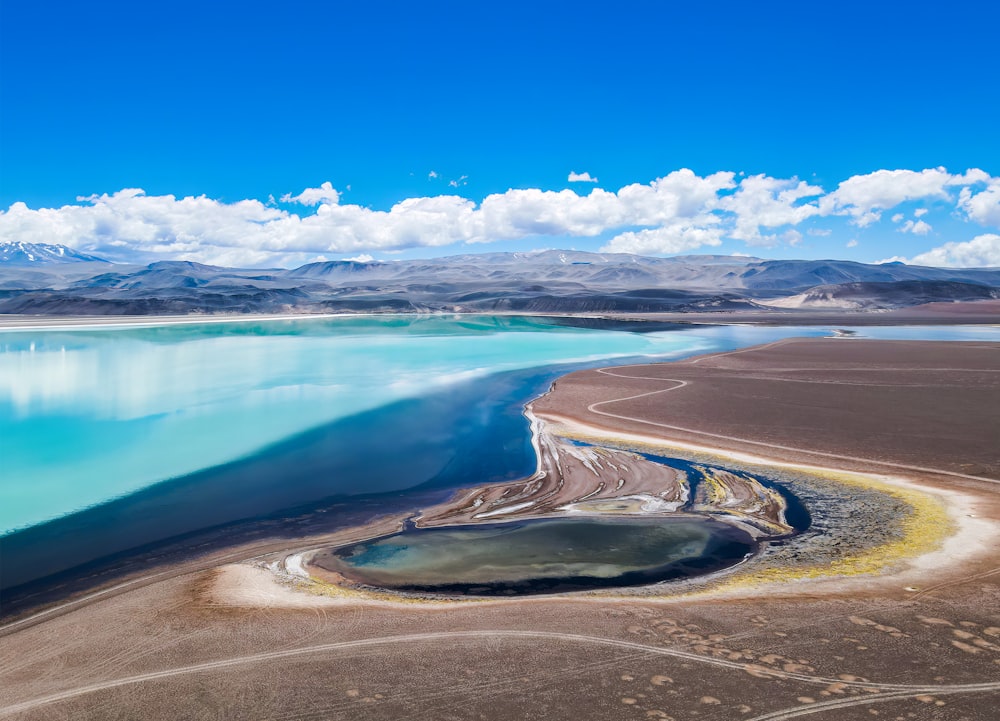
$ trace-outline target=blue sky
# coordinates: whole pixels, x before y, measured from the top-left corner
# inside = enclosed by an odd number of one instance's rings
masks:
[[[3,3],[0,30],[0,231],[7,240],[51,239],[123,259],[177,257],[242,264],[293,264],[317,257],[413,257],[460,252],[558,247],[646,252],[741,252],[769,257],[922,258],[955,264],[1000,262],[1000,54],[996,53],[997,3],[716,2],[522,3],[195,3]],[[647,185],[683,169],[702,179],[729,172],[733,178],[708,201],[691,184],[649,200],[669,210],[624,210],[598,202],[570,209],[566,196],[504,196],[509,190],[589,192]],[[760,175],[784,183],[756,189],[758,198],[786,193],[784,216],[724,199],[740,193],[743,179]],[[433,203],[403,218],[368,214],[411,199],[459,195],[473,207]],[[846,181],[882,170],[912,171],[913,176],[877,176],[863,189],[827,200],[824,211],[793,213],[795,207],[822,203]],[[338,193],[317,203],[281,202],[328,182]],[[474,213],[491,194],[509,200],[489,218]],[[340,208],[305,234],[299,227],[333,204]],[[799,181],[822,192],[787,199]],[[598,183],[568,182],[570,171],[596,176]],[[921,171],[947,168],[936,183]]]

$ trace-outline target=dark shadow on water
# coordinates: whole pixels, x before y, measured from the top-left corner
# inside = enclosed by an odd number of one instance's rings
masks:
[[[568,370],[564,366],[492,375],[340,420],[273,445],[249,457],[155,485],[117,499],[0,538],[2,614],[7,616],[20,595],[35,595],[49,585],[61,586],[80,571],[92,575],[104,565],[119,567],[130,554],[140,558],[165,541],[191,548],[202,548],[208,535],[212,546],[236,545],[243,537],[260,535],[253,523],[268,525],[271,533],[291,537],[305,535],[293,519],[324,510],[311,529],[318,533],[357,523],[356,506],[368,505],[367,517],[414,508],[452,488],[521,478],[534,471],[535,461],[523,408],[525,402],[545,391],[552,380]]]
[[[679,331],[707,327],[705,324],[694,321],[686,322],[632,319],[608,317],[558,316],[540,316],[536,319],[559,326],[592,330],[611,331],[622,331],[636,333],[648,333],[670,331]]]

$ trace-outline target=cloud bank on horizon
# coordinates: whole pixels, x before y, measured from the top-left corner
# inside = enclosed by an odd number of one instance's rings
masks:
[[[804,238],[838,241],[840,247],[857,248],[856,233],[879,226],[909,241],[904,255],[869,257],[870,261],[897,260],[917,264],[967,267],[1000,265],[1000,224],[1000,178],[974,168],[956,174],[940,168],[883,170],[847,178],[830,190],[803,180],[720,171],[702,177],[687,169],[678,169],[648,183],[632,183],[614,191],[602,189],[590,172],[570,172],[567,182],[594,184],[588,192],[523,188],[485,196],[480,202],[454,194],[407,198],[382,211],[342,201],[342,193],[328,182],[265,202],[252,198],[231,202],[200,196],[147,195],[142,189],[126,188],[114,193],[79,197],[76,204],[34,209],[19,201],[0,213],[0,238],[25,242],[62,244],[118,260],[179,259],[231,266],[287,266],[347,254],[365,258],[404,251],[543,239],[585,239],[603,252],[661,255],[802,246]],[[941,223],[954,228],[945,234],[935,229]]]

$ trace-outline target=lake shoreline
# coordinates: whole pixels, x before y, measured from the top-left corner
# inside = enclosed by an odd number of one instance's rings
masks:
[[[17,330],[53,330],[200,324],[278,321],[295,321],[319,319],[400,317],[405,318],[460,317],[480,317],[487,316],[510,317],[605,319],[618,321],[675,323],[685,325],[724,325],[743,324],[773,326],[800,326],[823,325],[844,326],[945,325],[1000,325],[1000,301],[964,301],[951,303],[941,302],[886,311],[835,311],[813,310],[782,311],[770,310],[749,311],[663,312],[640,313],[624,312],[576,313],[553,313],[514,311],[379,313],[350,312],[330,313],[197,313],[181,315],[68,316],[56,315],[20,315],[0,314],[0,331]]]
[[[4,611],[3,615],[9,619],[18,616],[22,616],[27,613],[32,609],[61,600],[59,589],[53,589],[53,591],[43,594],[38,603],[34,603],[28,598],[23,600],[27,602],[23,604],[19,604],[13,614],[7,612],[11,609],[9,604],[5,604],[7,607]],[[278,531],[285,538],[281,540],[276,539],[263,545],[253,545],[254,550],[265,549],[265,551],[272,551],[276,545],[283,545],[287,547],[292,539],[284,534],[289,533],[295,534],[296,525],[302,522],[294,519],[288,519],[287,521],[281,522],[287,530]],[[239,555],[238,547],[234,548],[231,542],[227,543],[225,537],[226,531],[219,531],[219,551],[213,551],[209,549],[207,557],[217,558],[223,556],[229,557],[234,554]],[[137,573],[133,571],[118,574],[114,573],[109,577],[101,577],[95,587],[100,588],[112,586],[123,578],[142,577],[141,572]],[[700,452],[707,453],[717,458],[726,456],[726,449],[713,446],[708,446],[703,445],[695,447]],[[603,428],[595,429],[594,435],[599,435],[606,439],[610,438],[614,439],[615,433],[613,429]],[[173,568],[181,569],[187,562],[183,555],[170,562],[170,566]],[[260,533],[260,531],[254,531],[253,527],[258,525],[257,521],[250,521],[246,524],[251,534]],[[365,537],[366,534],[356,527],[352,529],[352,537]],[[540,398],[535,398],[528,406],[536,410],[539,404]],[[297,540],[291,543],[299,548],[312,543],[304,538],[300,538],[306,544],[300,545]],[[564,385],[564,381],[569,376],[566,376],[556,381],[555,386]],[[776,459],[758,458],[757,460],[765,464],[767,464]],[[155,556],[160,555],[155,550],[151,550],[149,555]],[[551,419],[556,422],[562,422],[557,415]],[[64,591],[68,591],[70,588],[60,584]],[[551,393],[542,395],[542,398],[547,398],[551,396]],[[376,519],[372,521],[378,525],[382,522]],[[88,588],[95,588],[92,583]],[[661,438],[660,440],[660,448],[663,444]],[[347,529],[341,528],[337,533]],[[367,526],[369,523],[363,523],[362,526]],[[856,341],[843,341],[851,343]],[[272,528],[277,528],[272,523]],[[728,456],[732,457],[731,452]],[[305,530],[300,527],[299,530]]]

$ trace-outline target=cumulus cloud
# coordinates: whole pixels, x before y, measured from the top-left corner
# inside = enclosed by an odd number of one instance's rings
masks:
[[[851,239],[846,243],[846,247],[849,248],[853,248],[858,246],[858,241],[855,239]]]
[[[933,229],[929,224],[922,220],[912,221],[914,220],[908,220],[897,229],[900,232],[906,232],[918,235],[926,235]]]
[[[589,172],[577,173],[575,171],[571,171],[568,176],[568,182],[577,182],[598,183],[598,178],[590,176]]]
[[[850,216],[853,223],[861,228],[880,220],[882,212],[908,201],[932,199],[948,199],[948,188],[973,185],[989,182],[990,176],[980,169],[971,169],[960,175],[952,175],[943,167],[919,171],[905,170],[879,170],[869,174],[854,176],[840,183],[836,190],[822,198],[819,205],[824,215],[840,214]]]
[[[85,196],[64,207],[32,209],[20,201],[0,213],[0,237],[28,242],[64,244],[119,260],[173,258],[228,265],[291,265],[322,255],[328,257],[393,253],[407,249],[543,237],[604,239],[604,250],[654,254],[676,253],[717,246],[729,238],[753,246],[797,245],[803,238],[801,225],[812,218],[840,216],[859,226],[874,222],[893,206],[902,202],[949,201],[956,211],[974,223],[1000,226],[1000,180],[975,169],[956,176],[940,168],[920,171],[886,170],[847,179],[829,193],[800,179],[720,172],[701,176],[688,169],[677,170],[647,183],[633,183],[614,191],[593,187],[587,192],[522,188],[491,194],[479,202],[454,194],[407,198],[384,210],[343,203],[341,193],[328,182],[281,196],[282,205],[250,199],[227,203],[207,197],[151,196],[134,187],[109,194]],[[892,217],[900,231],[920,236],[932,231],[920,207],[905,221],[901,212]],[[805,229],[810,236],[829,236],[830,229]],[[453,184],[465,183],[464,175]]]
[[[252,199],[228,203],[205,197],[148,196],[140,188],[80,198],[80,204],[34,210],[19,202],[0,214],[0,235],[27,242],[60,243],[122,259],[128,257],[172,257],[228,265],[268,265],[301,262],[318,254],[385,251],[522,238],[543,235],[592,237],[607,231],[629,227],[688,227],[685,237],[715,242],[719,232],[699,233],[699,226],[715,226],[719,219],[705,210],[717,203],[717,192],[733,185],[731,172],[701,177],[688,170],[680,170],[647,184],[631,184],[614,193],[596,188],[586,196],[567,190],[518,189],[488,196],[479,204],[456,195],[408,198],[383,211],[340,202],[340,194],[328,183],[281,197],[283,201],[316,209],[310,214],[299,214]],[[664,249],[675,247],[665,241]]]
[[[688,218],[714,210],[719,206],[719,192],[736,188],[733,172],[718,172],[705,177],[698,176],[689,169],[682,169],[673,172],[648,184],[631,184],[620,189],[617,194],[627,225],[658,225],[679,217]]]
[[[722,229],[715,227],[709,227],[683,222],[676,222],[660,228],[637,231],[630,231],[617,235],[601,248],[601,252],[642,254],[673,254],[686,252],[707,246],[718,246],[722,244]]]
[[[476,215],[474,226],[477,232],[470,242],[486,242],[499,238],[517,238],[538,235],[565,235],[589,237],[614,229],[635,226],[650,230],[666,227],[673,231],[682,226],[696,230],[717,225],[720,219],[710,212],[718,204],[718,191],[733,187],[733,173],[717,173],[703,178],[684,168],[647,184],[634,184],[623,187],[617,193],[596,188],[586,195],[579,195],[572,190],[546,191],[535,189],[516,189],[485,197]],[[651,249],[646,252],[671,252],[674,242],[665,242],[662,250]],[[647,235],[645,244],[651,248],[652,237],[667,238],[665,234]]]
[[[329,203],[335,204],[339,202],[340,197],[340,193],[332,187],[331,182],[323,182],[319,188],[308,188],[304,190],[299,194],[295,196],[286,194],[281,197],[281,202],[286,203],[296,203],[308,206],[315,206],[320,204]]]
[[[305,253],[359,251],[377,248],[394,249],[417,246],[438,246],[460,242],[468,237],[474,202],[455,196],[406,199],[386,211],[377,211],[355,205],[339,205],[334,193],[322,187],[305,191],[289,201],[316,205],[315,214],[302,216],[252,200],[226,203],[204,197],[147,196],[141,189],[130,189],[83,199],[88,205],[70,205],[55,209],[30,210],[24,203],[15,203],[6,213],[0,214],[0,235],[28,242],[65,244],[120,258],[128,251],[138,255],[182,258],[229,265],[250,265],[300,261]]]
[[[761,175],[754,175],[742,179],[736,192],[720,200],[720,207],[735,214],[735,228],[729,233],[730,237],[756,245],[773,244],[773,239],[762,236],[760,228],[773,228],[785,225],[794,225],[821,212],[816,204],[800,203],[804,199],[823,195],[823,189],[795,178],[783,180]]]
[[[244,200],[227,204],[203,196],[178,198],[172,195],[148,196],[140,189],[125,189],[112,194],[95,195],[78,199],[86,204],[31,210],[23,203],[14,203],[7,212],[0,214],[0,236],[33,243],[54,243],[99,251],[115,258],[131,250],[172,257],[188,254],[205,262],[222,262],[238,259],[242,262],[265,262],[271,253],[247,247],[245,231],[260,230],[282,222],[289,216],[286,212],[255,200]],[[209,253],[200,254],[209,242]],[[226,253],[233,249],[239,249],[240,253]]]
[[[781,239],[790,246],[794,247],[800,244],[803,236],[800,232],[794,229],[790,229],[782,234]]]
[[[911,264],[950,267],[995,267],[1000,266],[1000,235],[994,234],[982,234],[967,242],[950,242],[918,255],[909,260],[900,259]]]
[[[967,187],[962,189],[959,196],[959,206],[971,220],[986,226],[1000,227],[1000,178],[993,178],[986,189],[974,194],[972,189]]]

